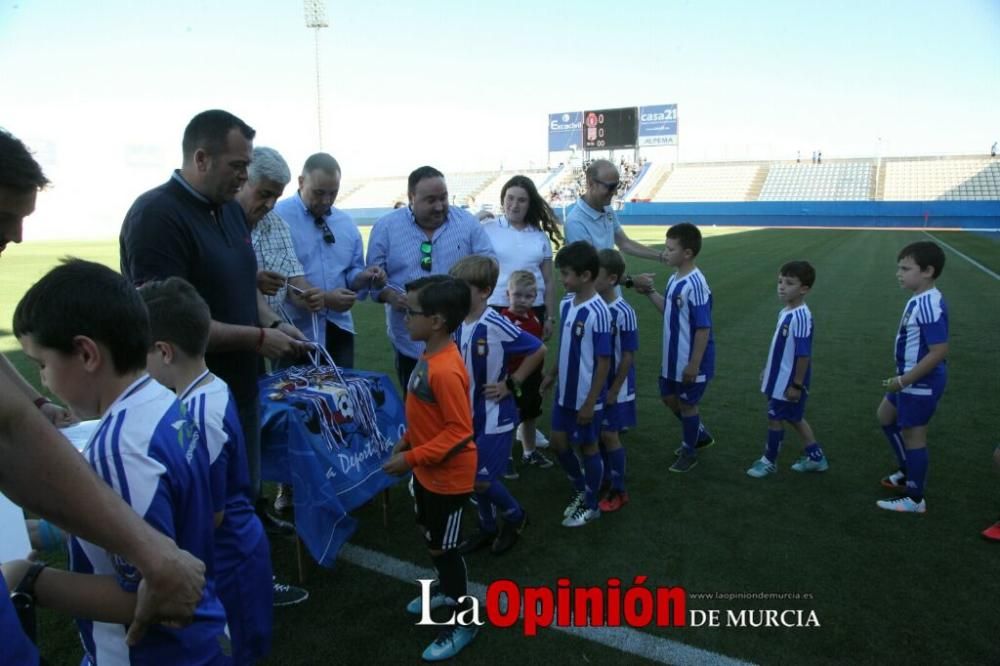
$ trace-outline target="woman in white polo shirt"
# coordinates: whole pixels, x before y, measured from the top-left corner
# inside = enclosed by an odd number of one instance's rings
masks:
[[[502,216],[485,222],[483,227],[493,246],[499,265],[499,277],[496,288],[488,303],[499,311],[509,306],[507,283],[512,273],[519,270],[529,271],[534,275],[537,286],[537,294],[533,309],[543,325],[543,338],[548,339],[553,332],[556,312],[555,282],[552,277],[553,255],[553,244],[558,248],[563,238],[556,215],[546,201],[539,194],[533,180],[522,175],[516,175],[505,183],[501,191]],[[537,464],[544,461],[551,465],[543,456],[535,455],[536,437],[538,446],[547,446],[548,442],[542,433],[524,433],[525,428],[519,428],[518,435],[524,450],[525,460]],[[512,464],[505,478],[516,478]]]

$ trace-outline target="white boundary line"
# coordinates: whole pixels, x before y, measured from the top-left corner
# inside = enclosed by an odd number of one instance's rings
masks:
[[[959,251],[950,245],[929,233],[924,231],[925,235],[942,245],[988,275],[996,280],[1000,280],[1000,275],[970,257]]]
[[[662,638],[630,628],[608,627],[557,627],[553,625],[551,629],[657,662],[682,666],[752,666],[751,662],[740,661],[714,652],[689,646],[679,642]],[[347,562],[407,583],[415,583],[417,579],[437,578],[433,571],[387,555],[348,543],[340,549],[339,558]],[[469,593],[481,599],[486,599],[486,586],[469,581]]]

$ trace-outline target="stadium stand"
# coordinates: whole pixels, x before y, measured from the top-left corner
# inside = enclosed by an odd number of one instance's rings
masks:
[[[867,160],[847,160],[819,164],[779,163],[771,165],[758,197],[759,201],[841,201],[870,200],[873,194],[875,165]]]
[[[407,179],[405,175],[400,177],[374,178],[363,182],[349,193],[338,198],[338,207],[346,209],[358,208],[390,207],[397,201],[407,201]]]
[[[539,170],[529,170],[527,171],[504,171],[497,174],[479,193],[476,198],[480,208],[495,212],[502,210],[502,204],[500,196],[503,185],[514,175],[523,175],[532,180],[539,191],[544,192],[543,188],[550,177],[557,177],[559,171]]]
[[[948,159],[928,158],[888,159],[884,161],[885,180],[882,198],[887,201],[972,200],[1000,200],[1000,160],[983,157],[969,157]]]
[[[766,167],[761,163],[742,164],[707,164],[677,165],[668,175],[665,181],[650,197],[652,201],[671,202],[724,201],[750,201],[750,194],[761,169]]]

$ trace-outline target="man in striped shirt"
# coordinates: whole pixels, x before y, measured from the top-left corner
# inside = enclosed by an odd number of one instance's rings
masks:
[[[776,462],[784,436],[784,425],[787,421],[799,434],[805,445],[804,453],[791,467],[796,472],[822,472],[828,470],[828,462],[804,415],[811,377],[811,353],[813,334],[813,322],[811,312],[804,301],[815,280],[815,269],[806,261],[792,261],[783,265],[779,271],[777,293],[785,307],[779,312],[777,324],[772,340],[766,366],[762,374],[761,391],[768,397],[768,436],[764,455],[746,471],[752,478],[762,478],[777,472]]]

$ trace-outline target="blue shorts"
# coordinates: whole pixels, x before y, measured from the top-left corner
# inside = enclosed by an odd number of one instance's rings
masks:
[[[216,584],[218,595],[226,611],[227,621],[232,643],[234,664],[250,664],[261,660],[270,652],[272,639],[273,593],[272,567],[269,542],[262,534],[257,546],[240,564],[229,571],[216,571]]]
[[[506,469],[507,463],[511,455],[514,431],[512,430],[503,433],[476,435],[474,439],[477,449],[477,466],[476,481],[491,482],[499,478]]]
[[[659,385],[661,398],[665,398],[672,395],[677,395],[682,402],[689,405],[697,405],[702,398],[709,382],[704,382],[688,384],[668,379],[661,376],[659,379]]]
[[[603,417],[601,427],[601,431],[618,432],[635,427],[637,422],[636,411],[636,404],[635,400],[630,400],[625,402],[606,405],[603,410]]]
[[[800,400],[797,402],[786,401],[772,398],[768,400],[767,415],[770,420],[779,421],[786,421],[790,423],[797,423],[803,420],[804,416],[805,408],[809,392],[803,391]]]
[[[903,429],[927,425],[934,413],[945,388],[945,378],[929,382],[921,382],[898,393],[886,393],[884,398],[898,410],[896,420],[898,426]]]
[[[595,410],[593,419],[589,424],[582,426],[577,423],[578,410],[565,408],[556,403],[553,405],[551,426],[552,430],[566,433],[568,442],[575,445],[593,444],[599,442],[600,425],[603,421],[603,410]]]

